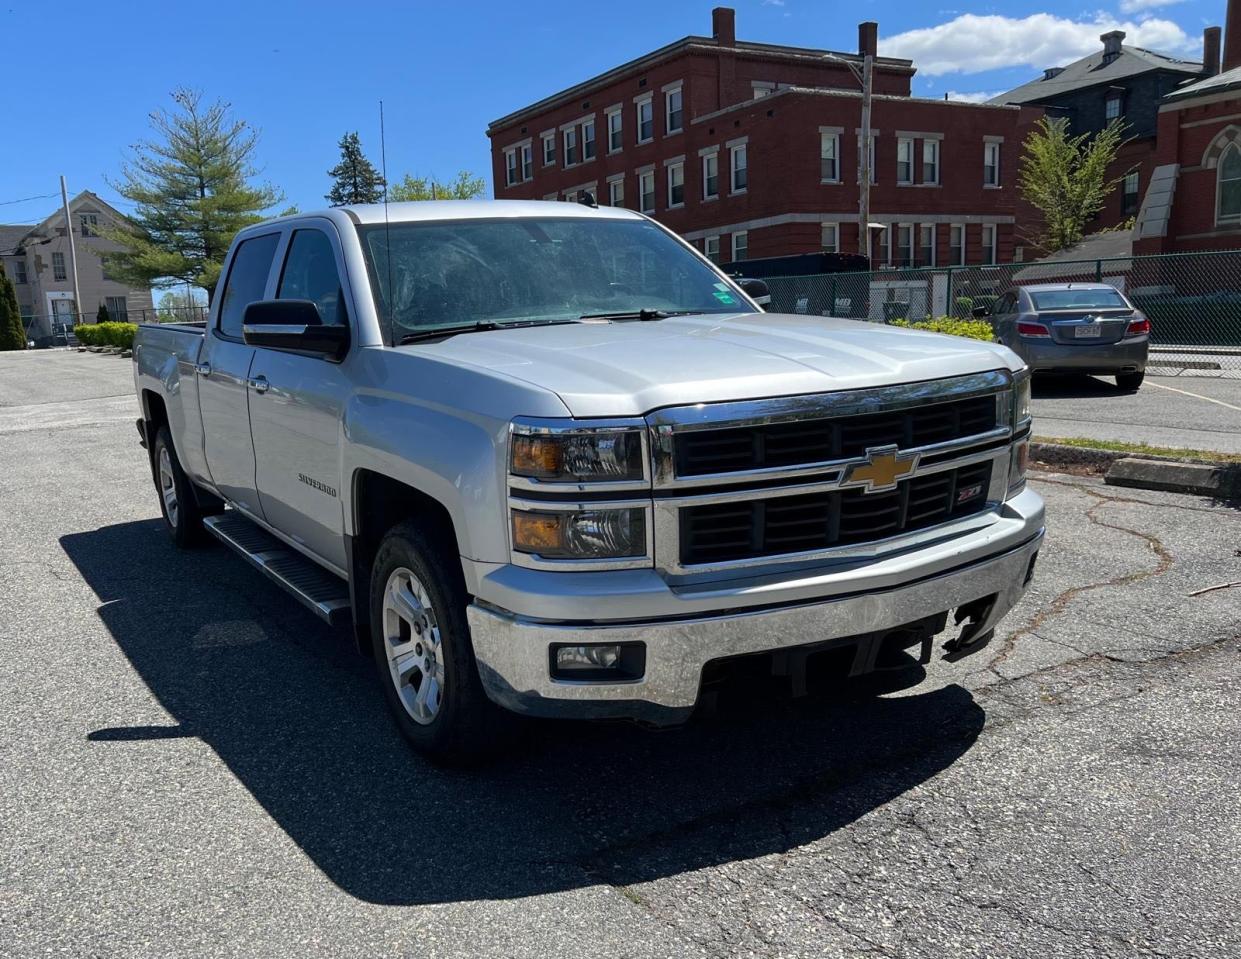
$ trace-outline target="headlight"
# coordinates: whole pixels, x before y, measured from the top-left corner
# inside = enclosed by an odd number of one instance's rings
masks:
[[[1012,423],[1014,430],[1018,430],[1032,419],[1031,400],[1031,373],[1027,368],[1014,374],[1013,389],[1013,416]]]
[[[646,553],[645,517],[643,508],[621,508],[573,510],[544,510],[512,509],[513,548],[517,551],[549,559],[569,559],[586,560],[643,557]]]
[[[542,430],[536,427],[514,424],[511,442],[510,471],[513,475],[548,481],[631,481],[644,479],[641,430],[633,428],[604,428],[562,431]]]
[[[1025,489],[1029,459],[1029,439],[1025,438],[1011,446],[1007,498],[1011,498]]]

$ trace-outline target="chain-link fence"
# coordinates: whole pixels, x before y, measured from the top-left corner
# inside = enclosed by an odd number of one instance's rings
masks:
[[[1152,322],[1152,365],[1173,372],[1206,371],[1241,371],[1241,250],[1073,261],[1050,261],[987,266],[888,269],[874,272],[767,278],[772,300],[770,311],[843,317],[884,323],[944,316],[968,318],[976,307],[988,307],[1012,287],[1038,283],[1105,282],[1123,291]]]
[[[37,348],[76,345],[77,341],[74,331],[79,324],[95,324],[99,319],[98,313],[82,313],[60,312],[49,314],[24,313],[21,317],[28,341]],[[108,314],[108,321],[139,324],[150,323],[206,323],[209,307],[196,305],[158,309],[142,309]]]

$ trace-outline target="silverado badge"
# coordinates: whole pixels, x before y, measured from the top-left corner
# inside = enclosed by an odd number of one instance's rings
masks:
[[[840,488],[862,487],[864,494],[895,490],[900,480],[910,477],[915,471],[920,457],[918,453],[901,454],[896,445],[867,448],[865,461],[856,462],[845,469]]]

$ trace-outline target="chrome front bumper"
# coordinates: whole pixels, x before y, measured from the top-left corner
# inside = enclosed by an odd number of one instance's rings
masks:
[[[517,712],[541,716],[630,717],[664,725],[685,720],[697,701],[703,670],[708,662],[737,655],[797,648],[891,629],[983,599],[994,598],[986,619],[972,631],[980,637],[993,628],[1024,595],[1031,565],[1044,537],[1042,499],[1029,489],[1003,506],[1002,534],[992,527],[895,557],[841,570],[801,571],[780,582],[736,586],[730,598],[723,589],[710,593],[716,611],[652,618],[642,614],[649,597],[634,596],[633,616],[620,621],[594,619],[603,608],[613,617],[624,605],[614,590],[596,607],[576,596],[581,621],[554,621],[519,615],[478,600],[467,610],[474,648],[485,690],[495,702]],[[551,677],[551,647],[555,644],[630,643],[645,644],[645,671],[640,679],[623,682],[573,682]],[[891,575],[894,563],[903,571],[896,583]]]

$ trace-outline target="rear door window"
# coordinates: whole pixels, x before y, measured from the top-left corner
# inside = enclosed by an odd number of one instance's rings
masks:
[[[1115,309],[1129,309],[1128,305],[1118,291],[1111,289],[1078,289],[1072,290],[1039,291],[1030,294],[1036,310]]]
[[[279,238],[279,232],[246,239],[239,244],[232,261],[222,294],[218,326],[220,332],[227,336],[241,339],[245,308],[251,303],[262,300]]]
[[[334,251],[328,236],[319,229],[300,229],[293,233],[283,268],[276,298],[314,301],[324,325],[344,325],[347,321],[342,288]]]

